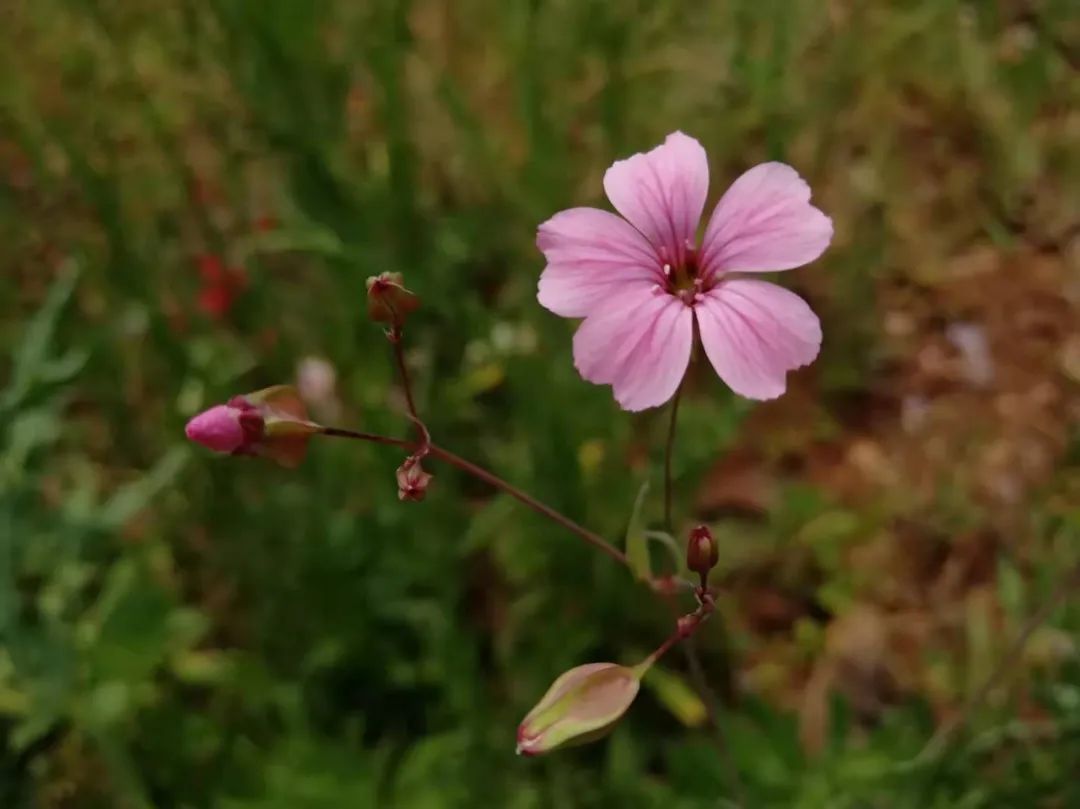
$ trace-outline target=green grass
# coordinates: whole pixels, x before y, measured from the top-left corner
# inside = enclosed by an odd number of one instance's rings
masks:
[[[719,807],[741,797],[747,807],[1066,807],[1079,805],[1080,613],[1074,599],[1054,611],[1009,676],[938,759],[910,765],[937,724],[971,694],[1064,570],[1079,562],[1075,257],[1080,193],[1078,26],[1071,0],[1011,4],[926,0],[887,4],[777,0],[698,3],[584,0],[205,0],[15,0],[0,18],[0,574],[0,806],[41,807]],[[663,413],[625,414],[572,369],[569,325],[536,304],[535,225],[572,204],[602,204],[601,174],[614,158],[650,148],[676,128],[698,137],[710,152],[713,200],[742,169],[767,158],[796,165],[838,228],[824,259],[785,278],[823,315],[824,353],[781,402],[750,407],[699,368],[684,404],[675,482],[680,525],[707,518],[723,541],[721,621],[708,625],[700,644],[710,682],[726,695],[722,721],[738,785],[701,728],[683,726],[674,707],[687,680],[681,656],[664,661],[674,687],[651,686],[608,741],[532,761],[513,757],[515,725],[560,671],[589,660],[634,661],[670,631],[628,576],[563,531],[444,467],[423,505],[396,501],[393,450],[324,443],[295,474],[186,447],[181,428],[194,411],[237,393],[292,380],[301,357],[324,356],[337,369],[340,422],[388,434],[407,430],[384,337],[365,317],[364,278],[400,270],[425,302],[408,335],[420,406],[435,436],[608,537],[622,536],[642,481],[654,483],[644,518],[658,525]],[[251,284],[221,322],[199,312],[197,257],[210,252],[245,270]],[[962,320],[987,330],[998,374],[985,391],[966,384],[946,327]]]

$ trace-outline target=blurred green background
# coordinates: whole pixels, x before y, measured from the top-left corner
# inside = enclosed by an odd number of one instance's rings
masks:
[[[935,729],[956,715],[1080,555],[1080,21],[1075,0],[714,0],[4,0],[0,10],[0,807],[272,809],[360,807],[1080,807],[1080,602],[1061,598],[941,755],[914,759]],[[532,761],[514,757],[515,725],[558,673],[585,661],[636,661],[668,635],[670,620],[623,571],[564,531],[444,466],[424,504],[397,502],[392,449],[323,440],[297,473],[187,447],[182,424],[202,407],[270,384],[301,381],[318,419],[396,435],[408,430],[384,337],[365,317],[364,278],[400,270],[426,303],[409,330],[408,359],[434,436],[619,543],[642,483],[652,480],[644,517],[658,527],[663,412],[619,413],[608,390],[582,382],[570,363],[571,325],[537,305],[535,226],[561,208],[603,202],[601,176],[613,159],[650,148],[676,128],[700,138],[710,154],[714,199],[740,171],[766,158],[788,161],[808,178],[837,235],[822,261],[784,276],[823,316],[824,351],[779,401],[757,405],[735,399],[706,367],[694,370],[683,406],[675,474],[679,529],[707,520],[721,539],[720,616],[699,635],[705,674],[719,695],[727,755],[718,753],[680,654],[668,655],[609,740]]]

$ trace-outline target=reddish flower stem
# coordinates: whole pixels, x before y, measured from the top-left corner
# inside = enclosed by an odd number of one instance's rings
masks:
[[[617,562],[630,569],[629,561],[625,554],[598,535],[504,480],[467,460],[439,446],[430,444],[431,454],[504,492],[573,533]]]
[[[624,553],[607,542],[603,538],[494,474],[446,449],[427,441],[426,445],[430,454],[505,493],[573,533],[617,562],[629,569],[629,562]],[[399,439],[376,434],[331,427],[321,429],[321,434],[332,437],[339,437],[398,447],[414,452],[424,446],[424,442]]]
[[[398,447],[411,450],[416,448],[416,442],[376,434],[333,427],[322,427],[319,432],[323,435],[334,437],[339,437]]]
[[[400,326],[395,326],[387,332],[387,337],[392,346],[395,361],[405,395],[408,412],[411,418],[425,436],[427,432],[418,414],[416,407],[412,389],[411,379],[406,365],[402,343],[402,330]]]

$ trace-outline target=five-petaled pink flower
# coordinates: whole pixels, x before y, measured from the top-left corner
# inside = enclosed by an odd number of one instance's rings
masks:
[[[790,166],[774,162],[758,165],[740,176],[717,203],[698,247],[696,234],[708,191],[708,164],[704,148],[694,139],[676,131],[652,151],[615,162],[604,175],[605,194],[622,217],[595,208],[576,208],[560,212],[539,227],[537,244],[548,262],[539,282],[538,300],[558,316],[585,319],[573,338],[575,366],[591,383],[611,385],[619,405],[632,412],[663,404],[674,395],[688,367],[696,324],[704,349],[716,372],[737,393],[753,399],[773,399],[784,392],[787,372],[814,361],[821,343],[820,321],[801,298],[782,287],[742,275],[795,268],[820,257],[834,233],[830,219],[810,203],[810,188]]]

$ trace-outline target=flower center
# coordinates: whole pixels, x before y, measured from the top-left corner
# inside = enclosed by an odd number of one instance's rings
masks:
[[[681,299],[687,305],[693,305],[700,297],[701,293],[706,290],[705,279],[701,277],[696,250],[688,249],[683,261],[676,265],[664,264],[664,273],[667,280],[666,285],[667,292]]]

